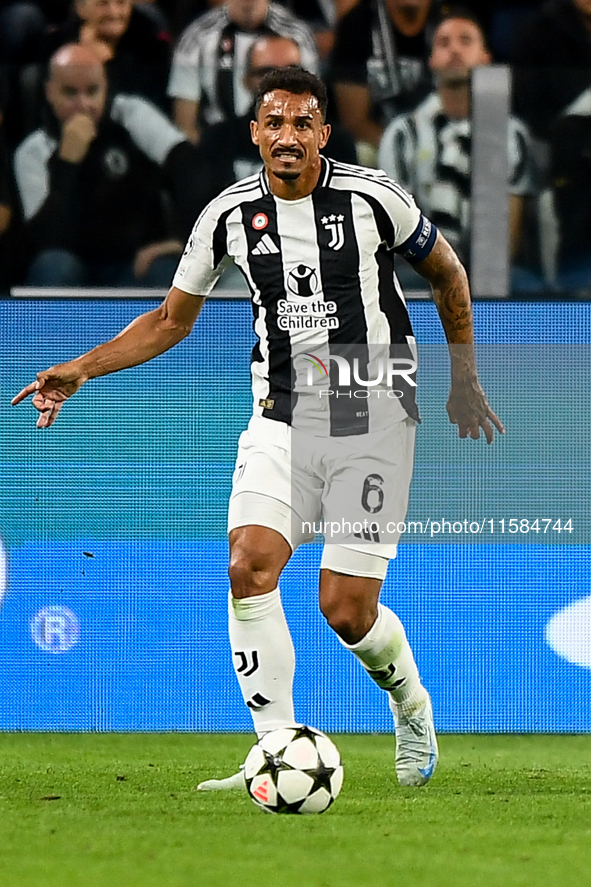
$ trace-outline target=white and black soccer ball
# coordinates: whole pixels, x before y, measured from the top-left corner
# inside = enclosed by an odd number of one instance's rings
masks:
[[[343,769],[338,749],[329,737],[314,728],[301,726],[290,728],[284,728],[266,733],[251,749],[244,764],[244,772],[247,790],[254,803],[265,811],[276,814],[306,814],[321,813],[329,808],[340,792],[343,781]]]

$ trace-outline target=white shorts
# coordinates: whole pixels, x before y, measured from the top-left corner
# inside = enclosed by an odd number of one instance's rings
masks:
[[[405,520],[414,461],[415,421],[407,417],[387,430],[371,434],[334,438],[316,438],[278,422],[254,416],[240,438],[229,508],[228,531],[247,525],[264,525],[279,532],[294,550],[302,543],[312,541],[319,533],[326,538],[321,567],[350,575],[373,576],[384,579],[389,559],[395,558],[400,532],[398,528]]]

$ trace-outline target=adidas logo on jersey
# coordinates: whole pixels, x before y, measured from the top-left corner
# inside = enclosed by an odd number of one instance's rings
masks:
[[[270,235],[266,232],[261,238],[252,250],[252,255],[266,255],[275,253],[279,253],[279,249],[274,242]]]

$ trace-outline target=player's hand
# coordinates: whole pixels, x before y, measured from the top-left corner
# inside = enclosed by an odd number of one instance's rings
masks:
[[[492,444],[494,437],[493,424],[499,433],[504,434],[505,429],[501,421],[492,410],[487,400],[485,393],[477,379],[470,379],[452,383],[447,405],[447,411],[451,423],[458,425],[459,436],[463,439],[469,437],[476,440],[480,438],[480,428],[484,431],[487,443]]]
[[[81,163],[87,155],[90,146],[97,134],[96,124],[88,114],[80,112],[75,114],[63,125],[59,153],[61,159],[74,164]]]
[[[56,419],[64,402],[75,393],[88,379],[80,370],[75,361],[57,365],[37,374],[37,379],[21,390],[11,401],[12,405],[16,405],[33,393],[32,403],[40,413],[37,423],[38,428],[50,427]]]

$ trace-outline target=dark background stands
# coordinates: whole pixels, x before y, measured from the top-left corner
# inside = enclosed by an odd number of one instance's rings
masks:
[[[140,9],[133,6],[126,31],[118,41],[112,58],[105,62],[105,66],[112,93],[129,93],[145,97],[166,113],[170,111],[170,103],[166,93],[172,50],[171,39],[168,33],[160,28],[153,18]],[[83,21],[75,10],[62,25],[49,33],[45,40],[43,50],[43,61],[47,62],[53,53],[62,45],[79,41]]]
[[[511,50],[514,78],[513,91],[515,112],[527,122],[536,136],[543,138],[548,138],[550,128],[560,113],[584,90],[591,85],[591,0],[587,0],[588,14],[584,15],[575,3],[583,4],[586,0],[549,0],[539,11],[525,21],[516,33]]]

